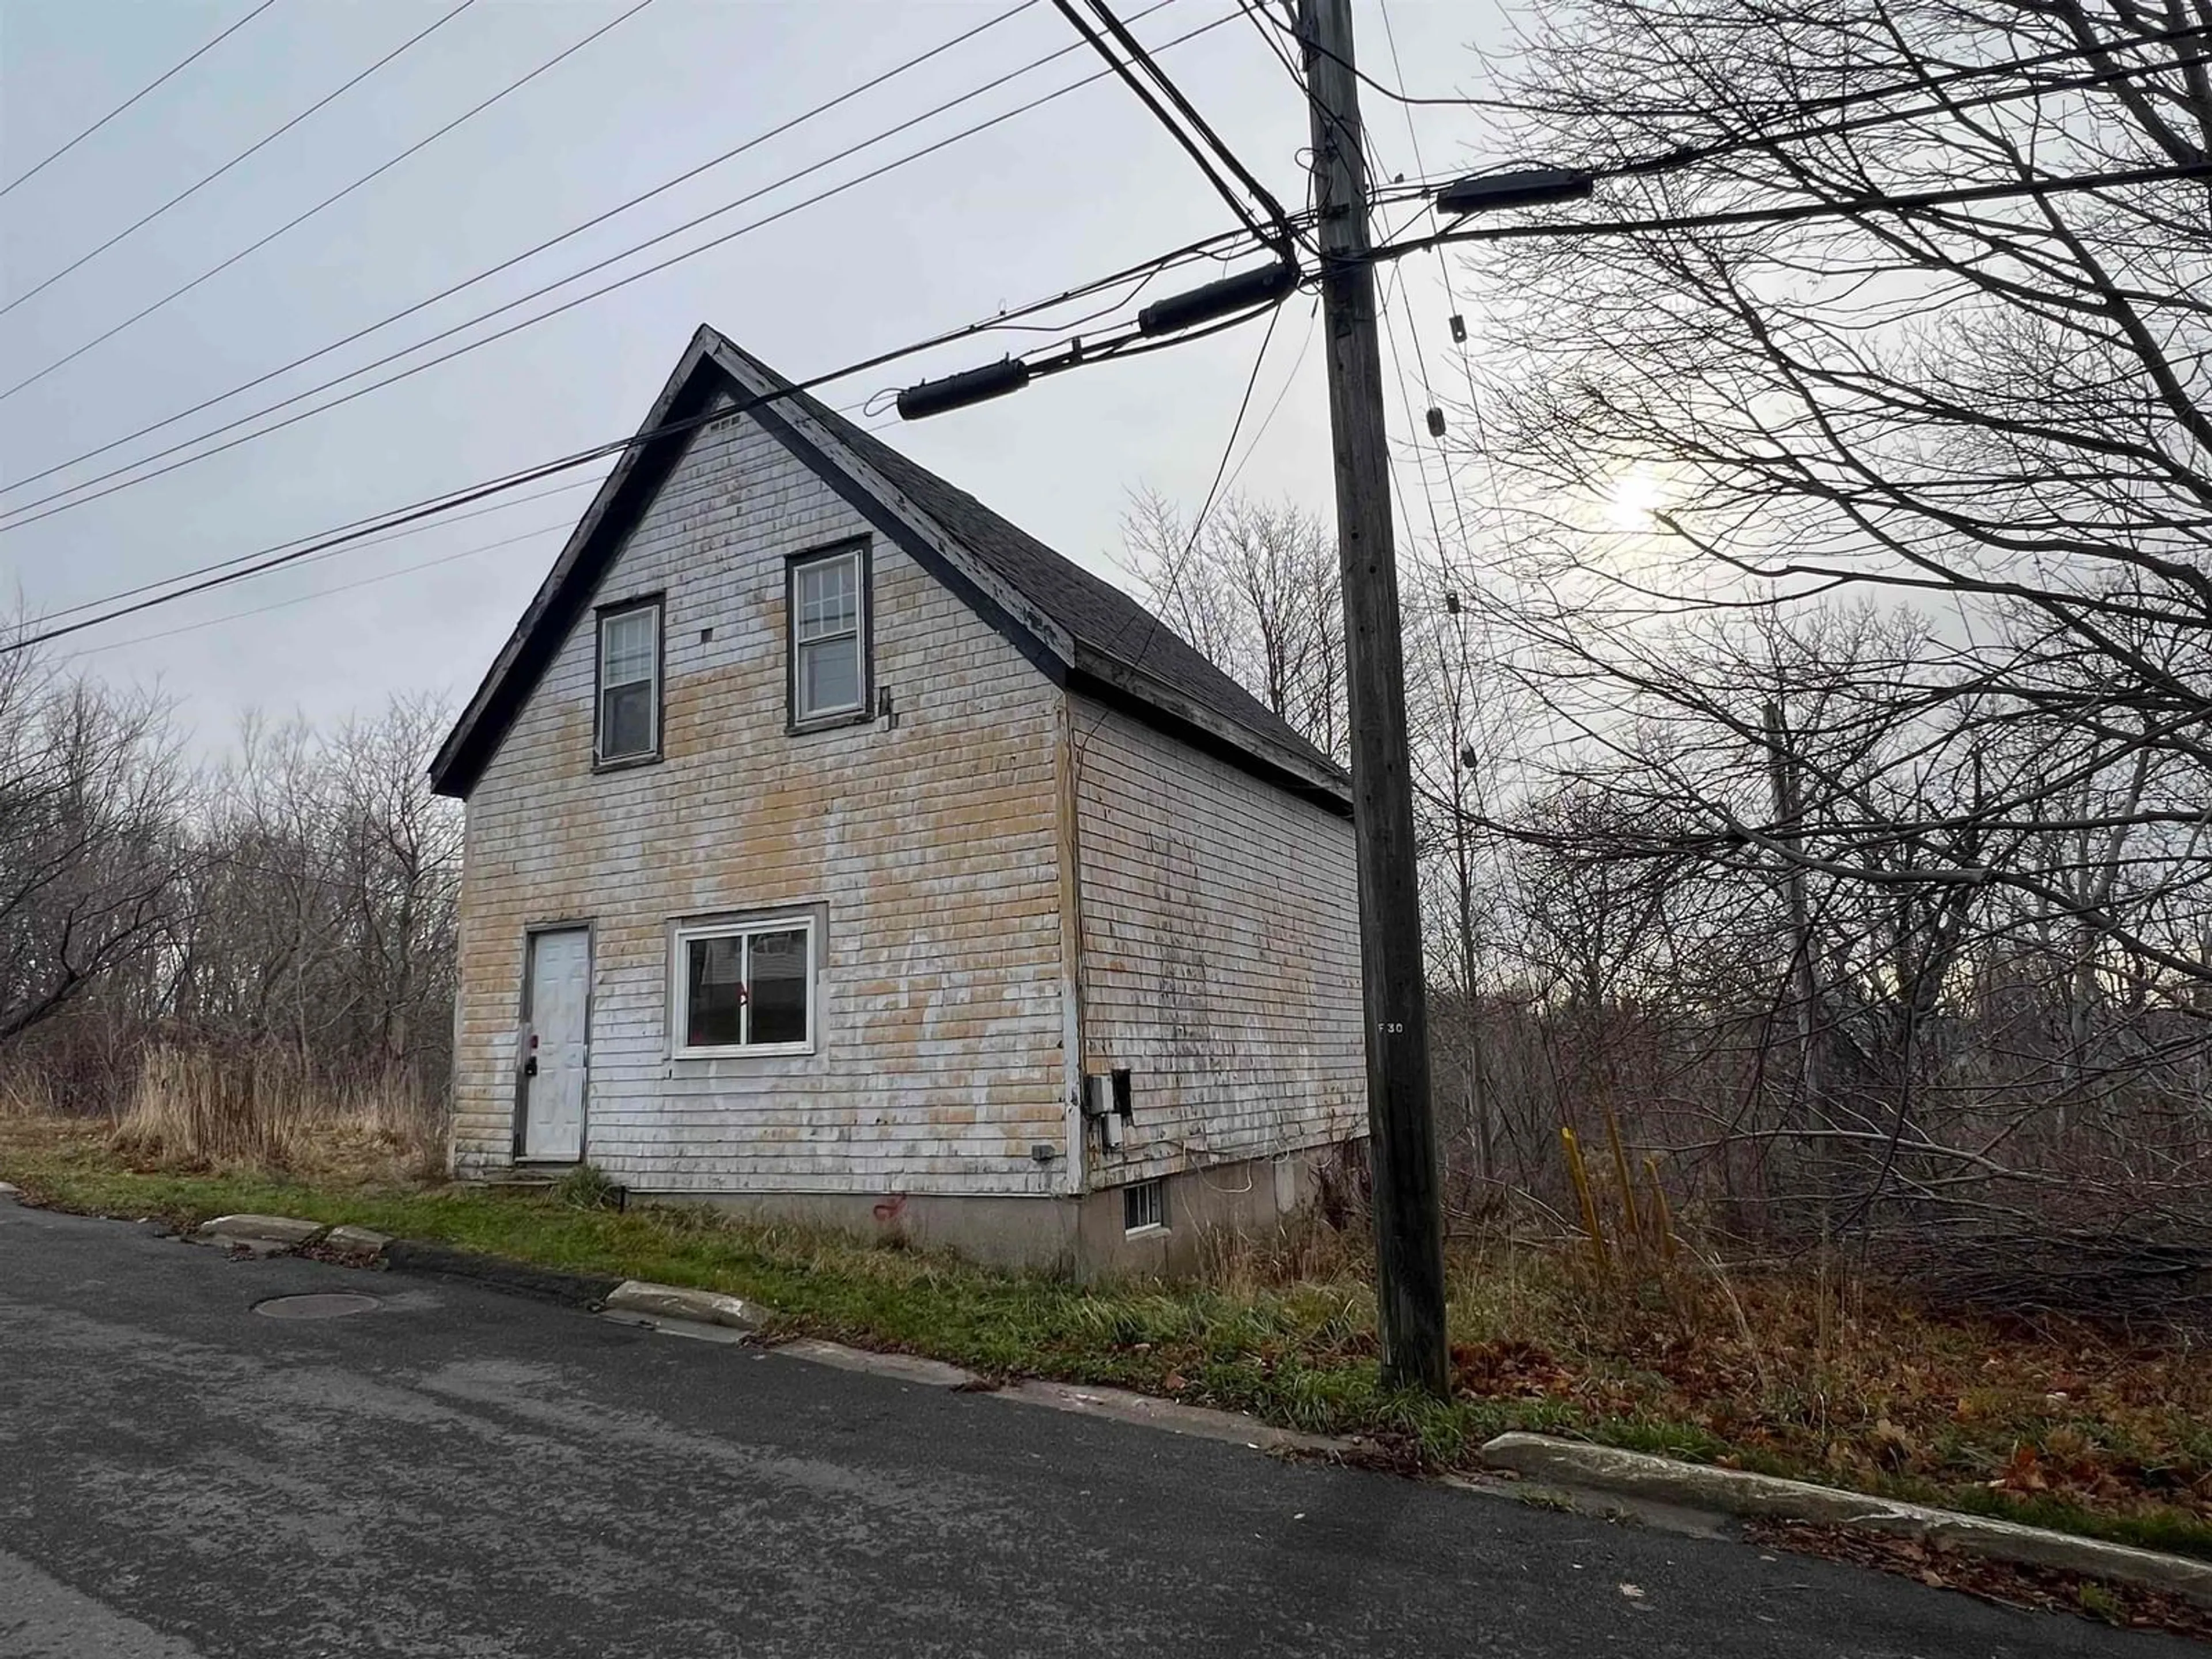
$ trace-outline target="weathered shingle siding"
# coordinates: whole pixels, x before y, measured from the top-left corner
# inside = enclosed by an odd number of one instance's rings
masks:
[[[1091,1185],[1103,1185],[1335,1142],[1365,1133],[1364,1088],[1352,826],[1343,819],[1127,717],[1078,697],[1069,709],[1076,738],[1082,939],[1082,1000],[1086,1072],[1132,1069],[1134,1116],[1122,1148],[1091,1153]]]
[[[597,603],[665,591],[665,763],[597,775],[591,769],[594,633],[588,614],[561,649],[468,800],[457,1076],[456,1160],[465,1174],[508,1162],[514,1141],[514,1048],[526,927],[565,918],[592,921],[594,953],[586,1157],[642,1189],[1021,1194],[1054,1190],[1067,1165],[1039,1166],[1032,1146],[1066,1146],[1060,896],[1056,847],[1060,691],[956,598],[881,536],[872,539],[876,680],[892,692],[899,720],[793,736],[785,732],[785,556],[868,530],[857,513],[749,420],[708,428],[677,469],[601,584]],[[740,1060],[670,1060],[667,1037],[668,923],[676,917],[826,903],[826,964],[814,1055]]]

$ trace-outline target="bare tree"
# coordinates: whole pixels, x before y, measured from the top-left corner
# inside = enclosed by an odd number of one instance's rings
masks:
[[[1176,507],[1153,491],[1134,494],[1122,523],[1127,561],[1153,608],[1166,623],[1325,752],[1342,760],[1348,744],[1340,586],[1334,539],[1316,514],[1291,503],[1267,504],[1234,495],[1217,504],[1200,526],[1189,525]]]
[[[189,972],[175,1012],[191,1026],[241,1043],[280,1041],[320,1065],[378,1075],[397,1066],[422,1091],[441,1093],[447,1061],[459,860],[459,813],[429,793],[423,763],[446,725],[441,706],[428,699],[400,699],[376,721],[356,720],[325,736],[296,722],[272,728],[256,718],[245,722],[235,760],[211,778],[198,835],[198,866]]]
[[[55,677],[26,652],[0,655],[0,1043],[6,1043],[58,1015],[112,975],[151,963],[174,921],[186,862],[177,832],[185,784],[162,703]]]
[[[1696,894],[1659,908],[1670,960],[1636,963],[1631,982],[1704,1012],[1704,1036],[1647,1079],[1650,1133],[1685,1155],[1782,1132],[1828,1156],[1763,1165],[1776,1204],[1857,1225],[1909,1210],[2077,1237],[2119,1220],[2201,1226],[2212,1125],[2204,1105],[2212,870],[2205,857],[2212,751],[2212,224],[2205,180],[2128,178],[2212,153],[2205,17],[2075,0],[1878,0],[1844,9],[1807,0],[1586,0],[1546,14],[1527,58],[1513,151],[1615,171],[1597,216],[1648,228],[1479,246],[1468,264],[1489,318],[1473,364],[1486,382],[1463,461],[1490,476],[1485,623],[1514,641],[1502,657],[1557,730],[1523,799],[1474,805],[1516,867],[1536,941],[1558,863]],[[1979,199],[1870,208],[1868,199],[1978,187]],[[1619,893],[1598,902],[1613,934],[1645,911]],[[1608,811],[1560,820],[1541,801],[1602,799]],[[1741,979],[1732,992],[1694,970],[1717,962]],[[1543,963],[1519,981],[1540,1007]]]
[[[458,809],[429,794],[424,763],[446,722],[434,701],[399,700],[378,720],[353,721],[332,734],[248,719],[232,762],[197,774],[182,764],[164,705],[43,673],[25,653],[0,656],[0,1053],[13,1082],[82,1109],[119,1109],[150,1054],[197,1065],[214,1088],[257,1088],[272,1076],[336,1100],[351,1098],[434,1109],[444,1097],[449,1065],[460,830]]]
[[[2076,187],[2080,179],[2205,157],[2212,126],[2200,40],[2174,40],[2164,13],[2016,0],[1983,9],[1893,0],[1850,9],[1731,0],[1588,0],[1535,41],[1522,148],[1605,167],[1673,150],[1705,158],[1615,187],[1623,214],[1681,217],[1975,185],[2021,191],[2017,198],[1844,214],[1790,224],[1674,228],[1512,246],[1477,260],[1489,291],[1505,300],[1484,431],[1531,494],[1588,505],[1639,487],[1661,504],[1648,535],[1549,510],[1527,515],[1520,575],[1558,596],[1545,640],[1611,678],[1648,679],[1655,595],[1680,605],[1801,607],[1851,588],[1943,607],[1944,659],[1897,690],[1900,721],[1972,700],[1985,723],[2061,722],[2075,745],[2065,775],[1991,781],[1990,810],[2031,818],[2079,785],[2149,764],[2142,793],[2098,832],[2172,831],[2197,819],[2155,783],[2203,778],[2212,624],[2211,226],[2202,179]],[[2184,978],[2207,971],[2193,940],[2167,925],[2121,934],[2095,884],[2025,861],[1960,863],[1942,823],[1881,824],[1957,883],[2008,885],[2034,903],[2067,908],[2101,940]],[[1894,87],[1891,107],[1823,115],[1823,99]],[[1959,80],[1959,70],[2072,52],[2080,58]],[[1835,858],[1777,842],[1773,857]],[[1814,794],[1842,785],[1807,770]]]

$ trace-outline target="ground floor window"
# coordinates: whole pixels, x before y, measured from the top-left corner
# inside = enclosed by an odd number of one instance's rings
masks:
[[[1123,1188],[1125,1232],[1130,1234],[1164,1229],[1168,1223],[1164,1179],[1155,1178],[1132,1183]]]
[[[816,929],[811,915],[787,915],[742,921],[685,924],[675,929],[672,969],[673,1052],[678,1057],[811,1052],[815,1032]]]

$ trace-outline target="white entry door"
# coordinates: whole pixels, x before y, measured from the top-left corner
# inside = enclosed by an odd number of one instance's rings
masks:
[[[520,1156],[531,1160],[576,1161],[582,1158],[588,1052],[588,994],[590,981],[590,936],[585,928],[534,933],[530,937],[524,1064],[524,1109]]]

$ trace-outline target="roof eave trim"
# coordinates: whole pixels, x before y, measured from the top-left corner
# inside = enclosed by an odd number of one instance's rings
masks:
[[[561,617],[556,638],[545,641],[559,611],[574,610],[574,589],[580,585],[586,601],[604,572],[604,566],[579,574],[620,507],[635,508],[612,533],[618,542],[626,538],[699,430],[695,429],[631,445],[611,470],[434,757],[428,772],[434,793],[465,799],[496,753],[514,714],[536,688],[543,664],[530,672],[532,657],[556,652],[574,616]],[[714,396],[720,379],[699,374],[716,340],[712,330],[699,329],[639,428],[640,434],[697,412]]]
[[[840,438],[795,403],[777,400],[749,411],[878,529],[950,587],[1056,684],[1063,684],[1078,651],[1073,637],[1024,594],[981,565],[959,540],[921,507],[892,485]],[[714,362],[742,391],[758,398],[775,389],[779,378],[726,338],[718,338]]]
[[[1352,804],[1349,775],[1333,767],[1325,767],[1289,746],[1272,742],[1243,725],[1228,720],[1168,686],[1140,667],[1113,655],[1085,646],[1080,647],[1070,689],[1121,708],[1182,741],[1203,738],[1197,745],[1228,759],[1249,773],[1343,817],[1351,817]]]

